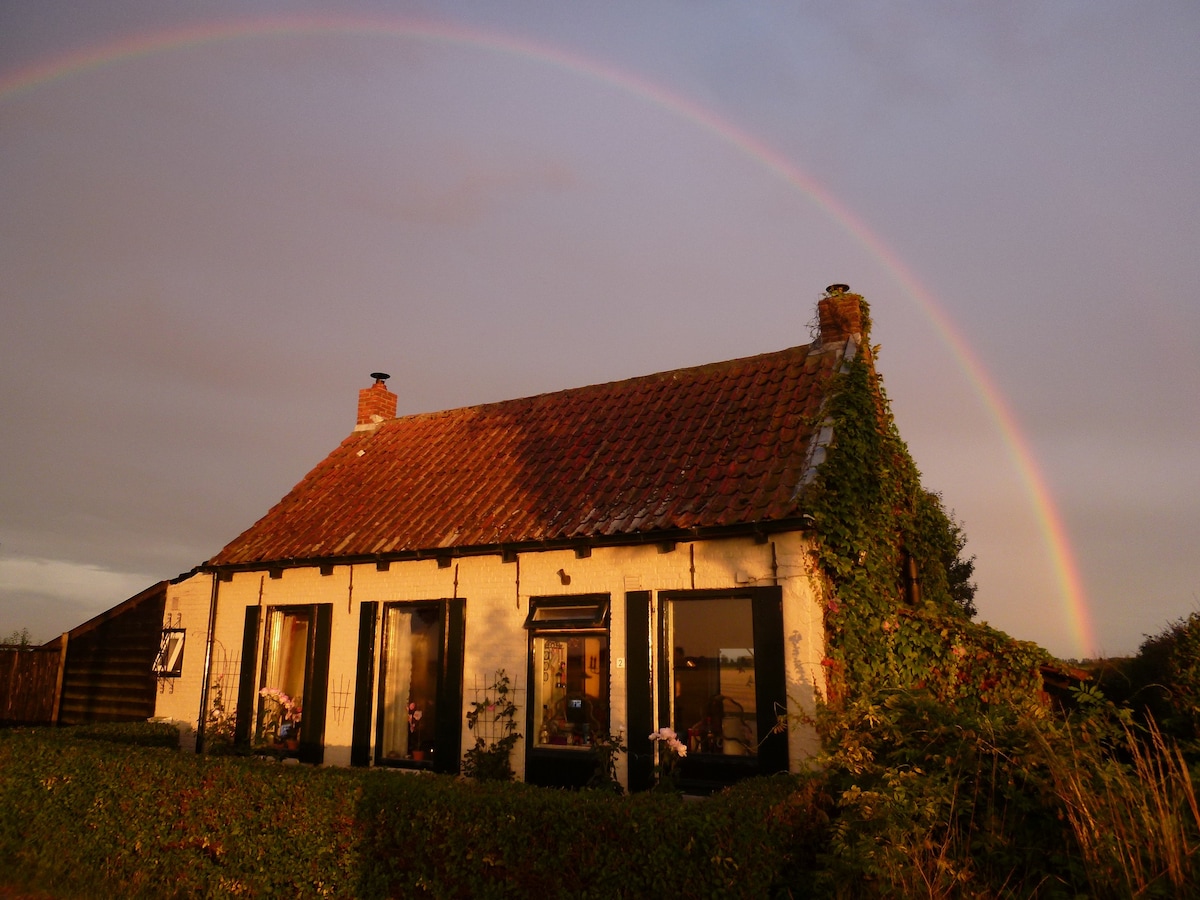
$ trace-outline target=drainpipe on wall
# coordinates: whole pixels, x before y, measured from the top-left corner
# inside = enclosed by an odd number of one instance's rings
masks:
[[[203,752],[204,748],[210,679],[214,640],[215,620],[220,579],[218,572],[213,571],[204,663],[203,667],[200,704],[198,716],[196,750],[198,754]]]

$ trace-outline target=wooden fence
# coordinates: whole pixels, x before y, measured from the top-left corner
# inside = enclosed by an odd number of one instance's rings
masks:
[[[62,656],[59,646],[37,647],[0,645],[0,724],[8,725],[23,724],[50,724],[56,720],[56,701],[60,679]]]

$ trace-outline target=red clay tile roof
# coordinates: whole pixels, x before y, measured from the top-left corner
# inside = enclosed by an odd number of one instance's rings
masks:
[[[757,356],[491,404],[390,419],[372,430],[354,432],[268,513],[209,562],[215,565],[239,565],[593,538],[608,538],[775,521],[800,515],[795,495],[808,463],[809,424],[818,412],[829,375],[841,361],[842,344],[823,347],[803,346]]]

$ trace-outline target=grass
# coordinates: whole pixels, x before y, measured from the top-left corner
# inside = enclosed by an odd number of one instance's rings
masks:
[[[1123,728],[1124,741],[1119,751],[1130,761],[1124,764],[1114,761],[1102,766],[1078,765],[1079,755],[1051,755],[1054,786],[1086,866],[1092,888],[1099,893],[1119,889],[1123,896],[1142,897],[1169,888],[1172,896],[1178,896],[1195,883],[1195,854],[1200,845],[1200,811],[1188,765],[1178,748],[1168,744],[1153,720],[1149,720],[1145,735],[1138,735],[1129,724]]]

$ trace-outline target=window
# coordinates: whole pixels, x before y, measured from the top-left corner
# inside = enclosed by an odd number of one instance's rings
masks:
[[[373,758],[377,765],[428,769],[454,775],[459,770],[462,727],[464,719],[462,695],[464,653],[465,601],[462,597],[418,602],[365,602],[360,606],[356,684],[351,739],[351,765],[367,766]]]
[[[153,671],[159,678],[176,678],[182,675],[183,656],[186,634],[185,628],[164,628],[161,635],[159,651],[153,665]]]
[[[330,603],[299,606],[269,607],[248,606],[245,610],[234,741],[241,746],[256,743],[298,756],[302,761],[317,764],[323,762],[325,714],[328,697],[328,680],[333,608]],[[253,664],[260,654],[260,636],[262,649],[261,668]],[[279,694],[287,695],[288,705],[279,702]]]
[[[256,743],[271,744],[298,741],[303,721],[306,687],[314,632],[312,607],[270,608],[267,619],[262,683],[259,694]]]
[[[380,762],[388,763],[432,761],[437,748],[437,724],[439,720],[440,676],[443,669],[444,623],[440,604],[417,604],[395,603],[384,606],[383,634],[378,731],[376,756]],[[448,710],[447,714],[457,714],[458,710]]]
[[[530,632],[531,673],[530,696],[532,748],[571,751],[590,750],[594,737],[609,731],[609,639],[607,627],[608,595],[581,595],[576,597],[532,597],[526,625]]]
[[[705,753],[735,756],[756,756],[758,744],[755,655],[751,599],[743,597],[726,597],[672,603],[670,619],[670,644],[673,649],[673,678],[671,726],[687,745],[689,753]]]
[[[787,735],[774,730],[778,715],[786,709],[782,592],[778,587],[758,587],[730,591],[708,590],[661,592],[658,691],[658,724],[671,726],[688,747],[688,755],[681,763],[681,783],[694,790],[715,789],[753,775],[787,770]]]

